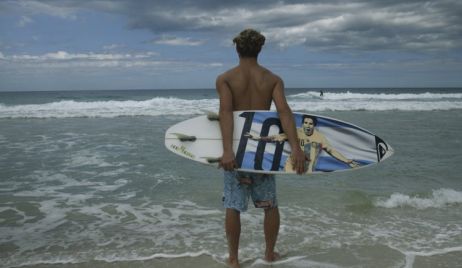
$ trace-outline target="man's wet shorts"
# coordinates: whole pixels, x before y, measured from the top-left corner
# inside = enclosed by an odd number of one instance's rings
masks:
[[[224,189],[223,204],[225,208],[231,208],[242,212],[246,211],[248,207],[249,197],[251,197],[256,208],[270,208],[277,207],[275,176],[270,174],[265,174],[249,173],[233,171],[224,171]]]

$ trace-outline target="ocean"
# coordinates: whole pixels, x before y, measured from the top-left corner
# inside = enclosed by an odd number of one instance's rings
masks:
[[[169,126],[194,116],[219,109],[215,89],[186,90],[59,91],[53,92],[0,92],[0,267],[136,267],[223,267],[227,254],[222,201],[223,178],[221,170],[199,164],[174,155],[164,148],[164,133]],[[377,134],[394,148],[395,154],[381,164],[354,171],[308,176],[287,175],[276,177],[281,224],[277,248],[282,257],[273,267],[460,267],[462,254],[462,89],[452,88],[386,89],[325,89],[323,98],[317,89],[286,89],[287,100],[294,111],[309,112],[350,122]],[[240,259],[243,267],[268,267],[264,260],[263,212],[250,207],[242,216]]]

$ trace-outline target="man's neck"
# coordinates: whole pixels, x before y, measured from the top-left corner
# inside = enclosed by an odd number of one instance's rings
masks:
[[[244,66],[249,67],[258,65],[258,62],[256,57],[240,57],[239,60],[239,64],[240,66]]]

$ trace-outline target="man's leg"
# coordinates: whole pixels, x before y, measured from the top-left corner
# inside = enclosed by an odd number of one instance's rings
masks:
[[[229,257],[228,262],[229,267],[239,267],[238,255],[239,241],[241,229],[240,216],[240,212],[234,209],[228,208],[227,207],[226,212],[225,227],[228,244]]]
[[[275,245],[277,240],[278,232],[279,232],[280,220],[279,211],[277,207],[273,207],[265,209],[264,226],[264,230],[266,246],[265,255],[265,260],[269,262],[275,261],[279,258],[278,254],[274,252]]]
[[[223,203],[225,208],[226,208],[225,225],[226,234],[228,242],[228,248],[229,254],[228,265],[231,267],[239,267],[238,257],[239,241],[241,229],[240,212],[247,211],[249,191],[247,185],[240,182],[240,178],[245,176],[236,172],[225,172],[224,191],[224,196]]]

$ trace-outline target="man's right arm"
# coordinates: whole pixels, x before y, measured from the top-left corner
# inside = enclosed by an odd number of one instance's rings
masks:
[[[284,85],[282,80],[278,77],[277,81],[273,90],[272,96],[279,115],[284,132],[287,136],[292,151],[291,156],[295,170],[299,174],[305,173],[305,165],[306,157],[304,153],[301,149],[298,140],[295,122],[294,119],[293,114],[286,100],[284,90]]]
[[[223,75],[219,75],[216,81],[216,88],[219,95],[220,102],[219,115],[219,120],[223,143],[223,154],[221,159],[220,164],[225,170],[229,171],[234,169],[236,165],[235,162],[235,157],[232,146],[233,146],[233,131],[234,127],[233,114],[233,100],[231,91]]]

